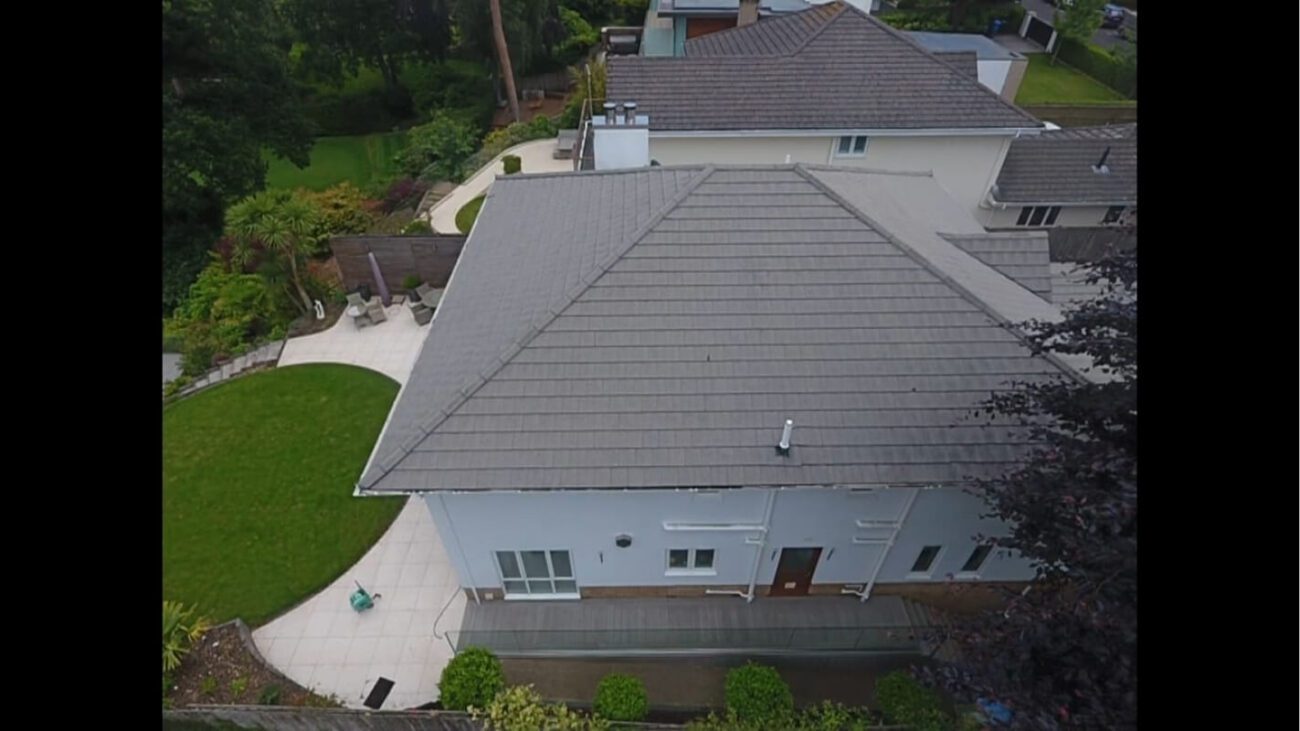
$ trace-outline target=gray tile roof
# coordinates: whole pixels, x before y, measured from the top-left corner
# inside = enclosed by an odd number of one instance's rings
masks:
[[[1004,274],[1039,296],[1050,300],[1052,293],[1052,274],[1049,268],[1050,260],[1049,239],[1047,231],[1020,232],[1010,231],[979,234],[945,234],[944,238],[991,267]]]
[[[359,485],[363,490],[388,491],[773,485],[952,483],[1004,468],[1021,453],[1015,428],[962,420],[970,408],[1011,379],[1060,375],[1058,364],[1033,356],[991,307],[970,294],[982,286],[1011,289],[1051,307],[924,227],[932,224],[972,235],[980,229],[929,175],[831,171],[800,166],[668,169],[500,177],[491,190],[412,373]],[[773,449],[786,418],[795,420],[793,451],[784,458]],[[922,228],[874,223],[878,217],[925,215]],[[986,273],[940,271],[934,264],[948,256],[947,266]],[[919,197],[914,211],[897,203]]]
[[[977,79],[978,77],[978,59],[975,51],[935,51],[934,55],[955,67],[966,76]]]
[[[636,101],[650,119],[651,130],[1021,128],[1042,126],[1040,122],[978,83],[967,67],[958,67],[932,54],[906,35],[841,2],[697,38],[687,43],[686,58],[615,56],[608,60],[607,98]]]
[[[1072,128],[1045,132],[1035,137],[1024,137],[1013,141],[1000,172],[994,193],[995,200],[1011,203],[1094,203],[1100,205],[1136,204],[1137,200],[1137,124],[1133,123],[1106,127]],[[1092,169],[1107,148],[1111,150],[1106,162],[1109,173],[1098,173]]]

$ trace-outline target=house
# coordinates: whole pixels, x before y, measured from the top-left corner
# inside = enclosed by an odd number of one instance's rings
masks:
[[[1023,55],[1010,49],[985,36],[976,34],[909,31],[909,35],[924,47],[938,55],[975,53],[977,62],[977,80],[1008,102],[1013,103],[1028,65],[1028,59]]]
[[[985,199],[981,220],[988,229],[1066,227],[1135,226],[1137,205],[1137,123],[1111,126],[1060,129],[1013,141],[993,187]]]
[[[908,592],[955,582],[1023,582],[1034,576],[1025,560],[976,541],[1003,529],[963,487],[1008,468],[1024,454],[1022,427],[969,419],[971,407],[1014,380],[1078,376],[1077,365],[1034,355],[1004,323],[1060,318],[1042,292],[1047,280],[1046,232],[988,232],[929,174],[796,164],[768,166],[688,166],[499,177],[487,195],[408,382],[399,395],[357,486],[358,495],[410,494],[426,502],[464,588],[475,601],[695,597],[710,603],[741,597],[824,595],[820,602]]]
[[[643,27],[644,31],[640,54],[650,56],[684,56],[686,41],[700,36],[802,11],[826,3],[830,0],[650,0]],[[879,0],[849,0],[853,4],[868,13],[879,10]]]
[[[933,173],[940,186],[977,216],[1013,139],[1041,132],[1044,124],[979,83],[975,53],[938,55],[926,49],[912,37],[843,2],[833,2],[800,12],[686,40],[684,57],[661,58],[642,56],[611,57],[607,62],[608,123],[595,121],[593,156],[581,164],[600,169],[640,165],[807,163]],[[617,161],[601,160],[601,133],[619,137]],[[622,115],[613,105],[635,102],[635,115]],[[643,130],[634,135],[622,129],[624,117]]]

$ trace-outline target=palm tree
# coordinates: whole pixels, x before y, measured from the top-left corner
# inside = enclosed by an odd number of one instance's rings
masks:
[[[271,254],[284,261],[289,270],[291,282],[300,301],[296,303],[304,314],[313,312],[313,303],[303,284],[299,269],[299,260],[311,254],[315,248],[318,223],[317,213],[310,203],[293,194],[263,192],[232,206],[228,214],[227,231],[241,247],[251,247],[254,242],[259,242]]]
[[[504,32],[500,0],[490,0],[490,7],[494,37],[500,70],[506,87],[506,91],[512,115],[515,122],[521,121],[519,105],[508,48]]]

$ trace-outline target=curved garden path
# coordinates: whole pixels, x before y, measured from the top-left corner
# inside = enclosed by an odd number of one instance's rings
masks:
[[[516,155],[521,158],[522,174],[573,171],[573,160],[552,158],[556,143],[555,137],[518,144],[504,151],[480,169],[431,208],[428,214],[434,233],[453,234],[459,233],[454,217],[462,206],[488,189],[498,174],[504,174],[502,159],[505,155]]]
[[[383,706],[385,710],[410,708],[438,699],[438,677],[452,654],[447,642],[434,636],[434,621],[445,607],[438,630],[459,627],[466,601],[424,501],[410,498],[385,535],[358,562],[324,590],[253,632],[254,643],[268,662],[296,682],[319,693],[332,694],[349,707],[359,708],[380,676],[395,682]],[[387,308],[388,322],[357,330],[346,316],[328,331],[288,340],[278,365],[319,362],[351,364],[379,371],[405,385],[430,327],[417,325],[403,304]],[[351,610],[349,599],[357,582],[379,596],[373,608],[361,614]]]

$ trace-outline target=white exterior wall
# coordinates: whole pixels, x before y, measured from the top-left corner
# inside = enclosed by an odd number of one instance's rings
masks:
[[[1097,227],[1101,225],[1109,206],[1062,206],[1054,227]],[[983,209],[977,218],[986,228],[995,229],[1001,228],[1033,230],[1041,227],[1017,226],[1016,222],[1023,206],[1009,204],[1006,209]]]
[[[759,537],[759,531],[666,531],[664,522],[761,524],[769,490],[741,489],[708,493],[683,490],[497,492],[444,494],[445,515],[438,496],[425,497],[464,587],[501,587],[493,552],[497,550],[570,550],[579,587],[676,586],[747,586],[753,573],[756,547],[745,544],[745,537]],[[762,549],[756,587],[771,585],[783,547],[823,547],[813,584],[859,584],[867,582],[884,546],[853,544],[853,537],[888,537],[889,529],[857,527],[855,520],[897,520],[912,489],[886,489],[863,493],[842,489],[777,489],[768,536]],[[921,490],[878,576],[877,583],[944,581],[946,573],[958,571],[973,549],[976,533],[1001,533],[998,522],[980,520],[981,502],[958,489]],[[667,572],[667,551],[671,548],[711,548],[716,550],[713,575],[674,575]],[[992,553],[977,578],[987,581],[1018,581],[1033,578],[1025,560]],[[923,545],[944,546],[929,577],[913,577],[908,573]],[[615,546],[615,536],[629,534],[633,543],[625,549]]]
[[[1011,60],[979,60],[977,64],[977,77],[980,83],[998,94],[1003,92],[1011,66]]]
[[[1006,136],[870,136],[865,155],[858,157],[838,157],[833,154],[837,137],[658,137],[652,134],[650,140],[650,157],[663,165],[715,163],[720,164],[753,164],[810,163],[865,167],[890,171],[933,172],[936,179],[958,202],[966,205],[979,217],[979,204],[994,181],[1012,137]]]

